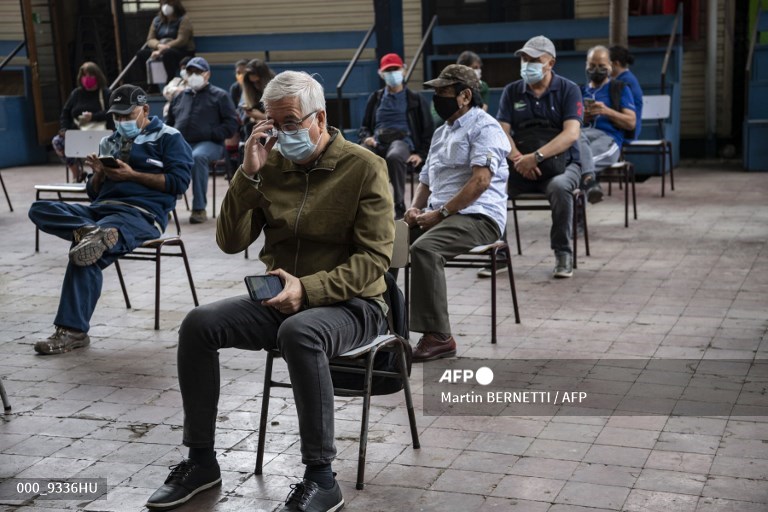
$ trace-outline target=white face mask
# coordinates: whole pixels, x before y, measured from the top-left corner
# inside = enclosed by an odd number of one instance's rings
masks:
[[[174,7],[168,4],[164,4],[161,8],[161,12],[167,17],[169,17],[173,15],[174,11]]]
[[[474,69],[474,71],[476,75],[478,80],[481,80],[482,76],[482,69],[477,68],[479,69]]]
[[[205,78],[200,74],[189,74],[186,79],[188,86],[192,89],[197,91],[204,87],[206,83]]]

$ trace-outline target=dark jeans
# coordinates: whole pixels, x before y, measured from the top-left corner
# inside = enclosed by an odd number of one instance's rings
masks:
[[[55,201],[36,201],[31,205],[28,215],[40,230],[72,242],[74,230],[89,225],[96,225],[102,228],[114,227],[118,229],[119,235],[116,245],[111,249],[105,252],[95,264],[83,267],[68,263],[62,287],[58,311],[54,321],[56,326],[88,332],[90,320],[100,296],[103,281],[102,270],[114,262],[119,255],[130,252],[145,241],[157,238],[160,234],[152,219],[135,208],[122,205],[87,205],[67,203]]]
[[[551,207],[552,225],[550,234],[552,250],[557,254],[572,253],[571,243],[572,233],[573,198],[572,191],[579,187],[581,176],[581,168],[579,164],[571,163],[566,167],[565,172],[548,180],[534,181],[523,178],[510,164],[510,174],[508,186],[509,197],[513,198],[519,193],[545,193]]]
[[[364,343],[386,330],[386,320],[381,308],[376,302],[357,298],[330,306],[311,308],[292,315],[284,315],[270,307],[263,306],[245,295],[222,300],[196,308],[187,315],[179,330],[178,371],[184,411],[184,427],[183,442],[187,447],[213,447],[220,386],[218,349],[234,347],[249,350],[267,350],[279,348],[287,364],[298,414],[302,461],[309,465],[330,463],[336,455],[334,439],[334,397],[328,360]]]

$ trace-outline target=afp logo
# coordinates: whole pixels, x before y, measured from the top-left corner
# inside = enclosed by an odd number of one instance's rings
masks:
[[[476,371],[469,369],[446,369],[441,376],[438,382],[459,383],[467,383],[474,380],[479,384],[484,386],[488,385],[493,381],[494,377],[493,371],[487,367],[481,367]]]

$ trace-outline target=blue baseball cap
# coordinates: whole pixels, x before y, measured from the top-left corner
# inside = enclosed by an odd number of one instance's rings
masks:
[[[200,57],[195,57],[190,59],[186,66],[187,68],[192,67],[200,70],[205,72],[210,71],[210,67],[208,63],[204,58]]]

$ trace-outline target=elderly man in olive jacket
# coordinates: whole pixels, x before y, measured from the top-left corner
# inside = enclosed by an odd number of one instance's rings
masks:
[[[226,253],[242,252],[264,232],[264,247],[259,255],[270,273],[280,277],[284,290],[269,300],[257,302],[244,295],[195,308],[185,319],[179,331],[178,370],[185,417],[183,443],[190,448],[189,457],[173,469],[166,482],[148,501],[149,508],[165,508],[188,501],[194,494],[221,482],[214,452],[214,436],[219,388],[218,350],[230,347],[254,350],[279,348],[287,363],[298,414],[302,461],[306,465],[304,479],[293,487],[283,510],[319,510],[338,510],[344,501],[330,465],[336,454],[334,439],[334,399],[328,359],[365,343],[386,329],[383,275],[389,266],[394,242],[393,204],[384,160],[364,148],[346,141],[338,130],[328,127],[322,86],[307,73],[288,71],[278,74],[263,91],[267,120],[256,125],[246,145],[244,163],[236,172],[223,203],[217,227],[217,243]]]

